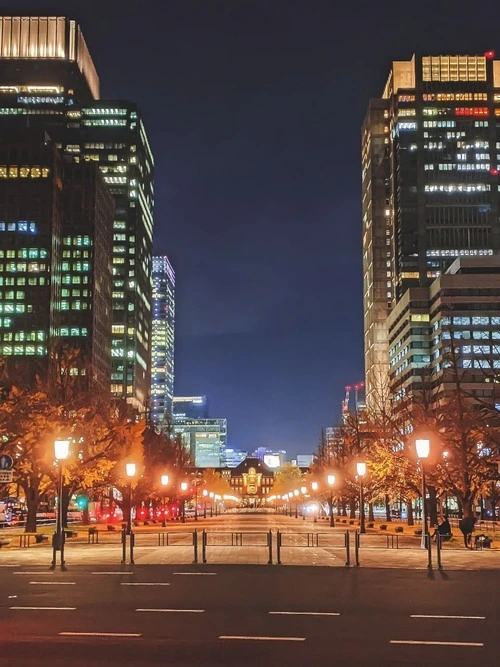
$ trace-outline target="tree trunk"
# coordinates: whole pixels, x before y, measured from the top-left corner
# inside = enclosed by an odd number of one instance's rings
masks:
[[[85,527],[86,526],[90,525],[90,516],[89,512],[88,503],[87,505],[82,511],[82,523]]]
[[[25,532],[36,532],[37,527],[36,516],[38,508],[39,502],[39,496],[38,491],[30,487],[26,493],[27,515],[25,526]]]
[[[339,505],[338,515],[347,516],[347,509],[346,502],[344,499],[341,504],[342,505]]]
[[[462,512],[464,517],[470,517],[474,516],[473,505],[473,504],[472,500],[467,500],[462,502],[461,505]]]
[[[412,503],[411,499],[407,504],[407,525],[409,526],[413,526],[414,524],[413,501]]]
[[[350,513],[349,518],[351,519],[355,519],[356,517],[356,496],[355,498],[354,496],[350,498]]]
[[[371,501],[368,505],[369,513],[368,511],[369,521],[372,522],[375,520],[374,515],[374,507],[372,502]]]
[[[391,523],[392,519],[390,507],[389,496],[387,495],[385,495],[385,503],[386,517],[386,521]]]
[[[481,496],[480,499],[480,518],[482,522],[485,518],[485,505],[483,496]]]

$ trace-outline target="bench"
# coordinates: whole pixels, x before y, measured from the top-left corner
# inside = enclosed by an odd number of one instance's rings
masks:
[[[19,536],[20,540],[19,545],[21,547],[29,547],[33,540],[36,544],[40,544],[44,542],[48,541],[49,537],[47,534],[29,533],[23,533]]]

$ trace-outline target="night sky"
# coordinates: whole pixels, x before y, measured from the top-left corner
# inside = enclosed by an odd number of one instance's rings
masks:
[[[79,18],[101,80],[101,97],[131,99],[141,105],[156,162],[155,252],[169,254],[177,274],[176,333],[176,394],[207,394],[212,417],[227,417],[229,445],[250,450],[262,445],[287,450],[290,454],[309,453],[316,448],[321,428],[338,420],[344,385],[363,380],[361,262],[360,129],[369,97],[381,95],[392,59],[410,59],[413,53],[479,53],[499,47],[499,2],[422,1],[414,3],[306,0],[64,0],[57,11]],[[54,3],[37,0],[35,12],[54,11]],[[0,0],[0,8],[14,5]]]

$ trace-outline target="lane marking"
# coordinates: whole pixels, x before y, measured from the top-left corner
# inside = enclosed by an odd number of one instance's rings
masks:
[[[189,576],[215,576],[218,574],[214,572],[175,572],[172,574],[176,575]]]
[[[139,608],[134,611],[139,612],[148,612],[171,613],[203,613],[206,611],[203,609],[168,609],[146,608]]]
[[[126,586],[169,586],[170,584],[171,583],[157,582],[121,582],[121,584],[119,585]]]
[[[76,585],[76,582],[67,582],[47,581],[31,581],[30,580],[29,585]]]
[[[487,618],[484,616],[478,616],[456,615],[425,615],[415,614],[410,616],[410,618],[419,618],[442,619],[458,619],[479,620],[484,620]]]
[[[28,575],[32,576],[35,575],[39,575],[41,574],[45,576],[46,575],[52,576],[55,573],[48,571],[49,572],[40,570],[38,571],[16,571],[11,574],[16,575]]]
[[[44,606],[46,607],[38,606],[13,606],[9,608],[12,610],[50,610],[65,611],[76,610],[76,607],[52,607]]]
[[[305,641],[306,637],[294,637],[260,636],[223,636],[219,636],[219,639],[224,640],[238,640],[261,641],[293,641],[298,642]]]
[[[451,646],[476,647],[482,647],[485,645],[483,643],[469,642],[440,641],[431,641],[409,640],[390,640],[389,644],[399,644],[422,645],[428,645]]]
[[[58,636],[78,636],[101,637],[122,637],[120,638],[129,637],[139,637],[143,636],[139,633],[126,633],[104,632],[60,632]]]
[[[122,571],[124,572],[116,571],[96,571],[91,573],[93,574],[91,575],[132,575],[135,573],[132,571]]]
[[[298,615],[321,616],[340,616],[340,613],[332,612],[317,612],[295,611],[270,611],[269,614],[272,615]]]

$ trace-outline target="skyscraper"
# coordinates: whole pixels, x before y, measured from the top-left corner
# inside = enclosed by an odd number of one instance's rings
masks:
[[[115,211],[113,226],[113,298],[111,391],[114,396],[125,398],[139,410],[146,410],[151,387],[150,374],[152,299],[151,267],[152,263],[153,202],[153,159],[146,132],[139,110],[133,102],[99,100],[99,80],[80,28],[75,21],[66,17],[4,16],[0,18],[0,129],[39,127],[47,131],[59,149],[76,163],[88,162],[97,164],[114,199]]]
[[[151,421],[156,426],[160,426],[167,416],[172,416],[172,406],[174,383],[174,340],[175,318],[175,274],[167,256],[154,256],[153,261],[153,308],[152,331],[151,378]]]
[[[173,414],[174,420],[179,419],[208,419],[208,404],[206,396],[173,396]]]
[[[79,350],[80,354],[70,372],[81,376],[96,390],[109,392],[110,379],[111,267],[112,230],[114,203],[96,166],[91,164],[77,164],[63,157],[45,132],[36,128],[0,133],[0,354],[6,362],[7,370],[15,381],[31,381],[36,376],[46,377],[50,370],[50,364],[64,347]]]
[[[492,255],[500,249],[499,195],[500,101],[500,61],[494,60],[494,53],[489,51],[482,55],[446,55],[414,57],[410,60],[393,62],[381,98],[370,101],[362,131],[363,259],[364,343],[367,402],[373,405],[386,387],[389,365],[387,317],[410,287],[426,287],[444,272],[457,257]]]

